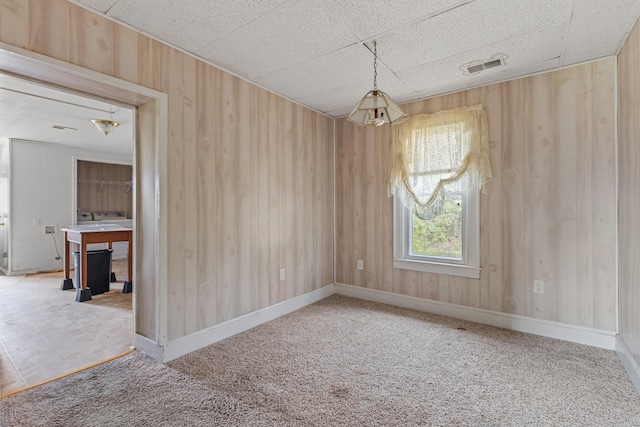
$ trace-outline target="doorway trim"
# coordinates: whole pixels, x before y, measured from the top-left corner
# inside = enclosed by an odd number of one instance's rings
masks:
[[[133,160],[135,179],[133,192],[134,201],[133,205],[136,234],[133,253],[134,275],[134,325],[136,336],[135,347],[161,362],[164,357],[164,348],[168,341],[167,260],[167,184],[168,94],[111,76],[0,42],[0,71],[14,76],[55,86],[60,89],[92,97],[97,97],[137,107],[134,127],[136,138]]]

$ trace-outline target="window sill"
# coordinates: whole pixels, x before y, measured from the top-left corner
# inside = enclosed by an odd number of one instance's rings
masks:
[[[398,269],[409,270],[432,273],[455,276],[464,277],[474,279],[479,279],[481,268],[464,265],[428,262],[408,259],[394,259],[393,263],[393,267]]]

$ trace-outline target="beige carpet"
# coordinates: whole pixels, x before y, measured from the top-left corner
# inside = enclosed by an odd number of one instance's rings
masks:
[[[614,352],[342,297],[334,296],[319,303],[163,365],[136,353],[43,386],[0,400],[1,426],[449,426],[640,426],[640,400]]]

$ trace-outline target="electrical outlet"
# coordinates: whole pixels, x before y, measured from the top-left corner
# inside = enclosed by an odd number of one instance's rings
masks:
[[[285,280],[285,268],[281,268],[280,271],[279,275],[280,277],[280,281]]]
[[[57,227],[54,225],[45,225],[44,228],[44,233],[45,235],[52,234],[56,234],[57,230],[56,231]]]
[[[40,226],[40,218],[33,218],[32,221],[32,225],[35,226]]]
[[[363,270],[363,260],[357,260],[357,270]]]
[[[539,294],[544,294],[544,281],[540,280],[534,280],[534,285],[533,292]]]

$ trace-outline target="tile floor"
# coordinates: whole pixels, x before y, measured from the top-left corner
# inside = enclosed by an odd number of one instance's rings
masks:
[[[91,301],[81,303],[75,302],[75,290],[60,291],[63,273],[57,272],[24,276],[0,276],[0,396],[4,395],[93,364],[128,351],[132,347],[134,340],[132,304],[132,294],[121,294],[123,281],[111,283],[110,293],[94,296]],[[113,269],[118,280],[126,278],[126,259],[113,261]]]

